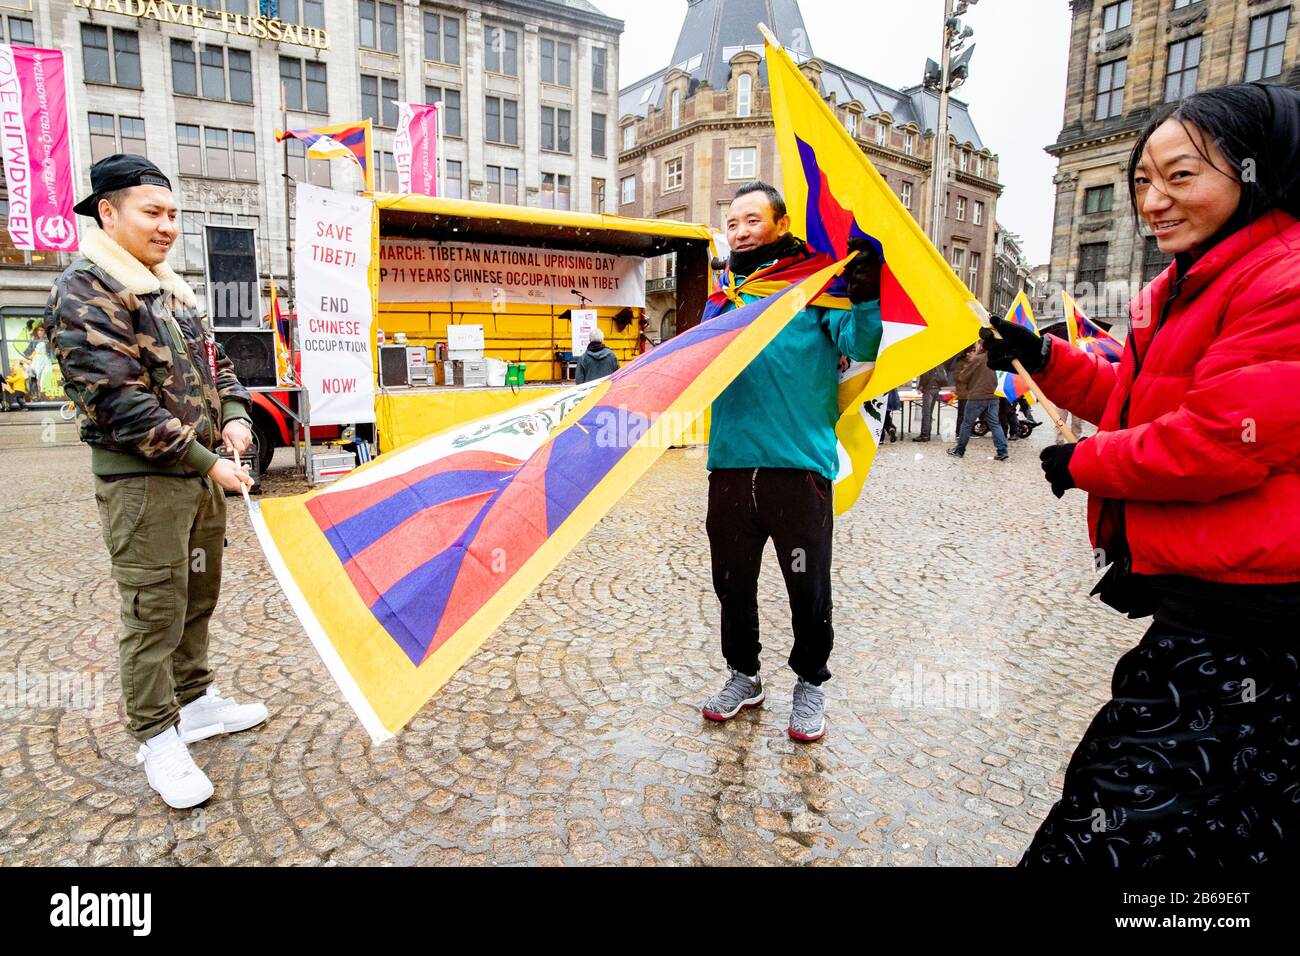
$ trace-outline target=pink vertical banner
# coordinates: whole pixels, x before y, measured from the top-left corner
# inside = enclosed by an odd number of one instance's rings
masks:
[[[64,54],[57,50],[0,44],[0,148],[3,154],[9,201],[8,229],[15,248],[25,250],[75,250],[78,246],[70,129],[64,74]]]
[[[398,173],[399,192],[438,196],[438,105],[399,103],[399,120],[394,142],[394,158]]]

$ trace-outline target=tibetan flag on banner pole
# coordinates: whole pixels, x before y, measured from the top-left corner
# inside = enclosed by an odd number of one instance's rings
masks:
[[[1123,345],[1108,333],[1097,325],[1078,307],[1077,303],[1069,293],[1062,291],[1069,337],[1071,344],[1089,353],[1098,355],[1113,364],[1120,362],[1123,352]]]
[[[643,355],[611,375],[404,446],[360,467],[324,490],[251,504],[250,514],[270,564],[324,662],[375,743],[391,737],[444,685],[496,628],[794,316],[820,295],[843,268],[843,259],[775,295],[704,322]]]
[[[441,121],[439,104],[429,105],[398,102],[399,118],[394,140],[394,159],[398,176],[398,193],[439,196],[438,175],[440,152],[440,139],[438,133]]]
[[[1021,289],[1018,293],[1006,315],[1005,320],[1028,329],[1038,335],[1039,331],[1030,302],[1025,291]]]
[[[374,180],[371,120],[367,119],[357,123],[339,124],[308,129],[275,130],[276,141],[281,142],[287,138],[293,138],[301,141],[305,144],[308,157],[316,159],[351,158],[362,168],[365,192],[374,193]]]
[[[791,218],[791,232],[806,240],[812,250],[841,259],[851,238],[868,239],[883,256],[881,308],[885,331],[876,363],[853,363],[841,373],[837,435],[840,446],[840,470],[834,488],[837,515],[852,506],[865,482],[878,443],[872,437],[873,418],[864,401],[886,393],[943,362],[976,340],[984,310],[957,276],[770,31],[760,26],[767,42],[766,57],[786,205]]]

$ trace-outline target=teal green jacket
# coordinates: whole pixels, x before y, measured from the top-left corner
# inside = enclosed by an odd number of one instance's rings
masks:
[[[707,469],[750,468],[792,468],[814,471],[834,482],[839,469],[835,426],[839,416],[838,400],[839,362],[841,354],[855,361],[875,361],[884,329],[878,300],[853,305],[850,310],[811,306],[798,313],[712,404]],[[757,301],[757,297],[740,295],[745,304]]]

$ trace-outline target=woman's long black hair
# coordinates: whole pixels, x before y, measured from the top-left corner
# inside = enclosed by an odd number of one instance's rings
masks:
[[[1140,226],[1135,175],[1147,144],[1155,130],[1170,119],[1195,127],[1216,144],[1232,168],[1220,172],[1238,177],[1243,190],[1237,211],[1219,234],[1220,238],[1234,232],[1271,211],[1280,210],[1300,219],[1300,93],[1279,85],[1255,82],[1229,85],[1203,91],[1161,109],[1142,132],[1131,154],[1128,170],[1129,190],[1135,219]],[[1207,163],[1211,162],[1202,145],[1190,137]]]

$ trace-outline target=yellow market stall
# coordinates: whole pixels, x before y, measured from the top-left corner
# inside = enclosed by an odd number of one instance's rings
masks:
[[[586,323],[592,314],[621,365],[636,357],[642,346],[640,317],[644,314],[644,261],[674,254],[679,332],[699,323],[708,293],[711,243],[708,226],[674,221],[650,220],[422,196],[375,194],[376,222],[372,268],[377,337],[381,346],[396,342],[427,355],[427,374],[396,386],[381,370],[383,349],[376,349],[376,415],[380,451],[387,451],[427,435],[533,400],[570,382],[575,313]],[[522,384],[505,386],[451,379],[453,363],[443,361],[466,336],[477,337],[483,358],[522,367]],[[703,438],[698,427],[691,441]]]

